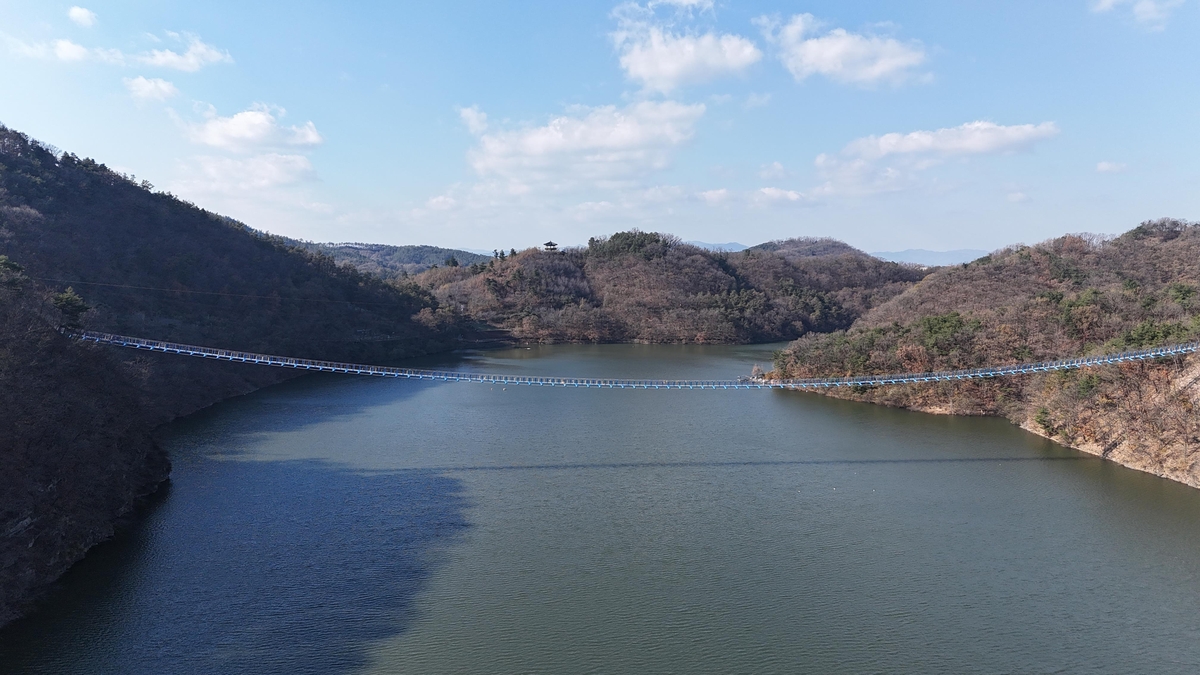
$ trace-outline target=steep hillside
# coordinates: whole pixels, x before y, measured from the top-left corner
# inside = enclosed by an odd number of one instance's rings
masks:
[[[33,593],[112,530],[113,521],[166,475],[167,461],[149,439],[152,429],[172,418],[290,376],[284,371],[89,348],[67,341],[53,329],[59,324],[223,347],[337,359],[382,362],[451,346],[458,332],[458,321],[418,286],[390,284],[319,255],[290,248],[282,240],[261,235],[236,222],[133,183],[92,160],[54,152],[18,133],[0,126],[0,254],[3,258],[4,295],[0,300],[0,379],[5,433],[0,438],[0,562],[0,624],[15,615]]]
[[[0,255],[0,429],[4,430],[0,451],[0,626],[26,609],[35,589],[61,574],[91,546],[112,535],[115,521],[130,512],[139,498],[156,490],[169,473],[169,460],[149,435],[155,421],[143,401],[138,374],[121,362],[115,352],[85,346],[65,338],[53,328],[59,317],[49,294],[35,290],[17,266]]]
[[[588,247],[555,252],[530,249],[510,255],[501,254],[485,263],[431,269],[413,280],[447,306],[471,317],[505,328],[521,339],[551,341],[714,343],[761,342],[794,338],[811,331],[824,332],[844,328],[870,308],[902,292],[926,274],[914,268],[878,260],[840,243],[820,241],[820,250],[799,257],[758,249],[735,253],[714,252],[683,243],[669,235],[632,231],[590,240]]]
[[[774,377],[797,377],[949,369],[1060,358],[1200,339],[1200,227],[1179,220],[1150,221],[1115,239],[1070,235],[1035,246],[1008,248],[962,266],[940,269],[897,297],[870,310],[847,331],[801,338],[778,356]],[[968,383],[868,388],[834,394],[862,400],[937,412],[1004,415],[1024,427],[1129,465],[1200,487],[1200,415],[1196,411],[1200,360],[1193,357],[1075,372]]]

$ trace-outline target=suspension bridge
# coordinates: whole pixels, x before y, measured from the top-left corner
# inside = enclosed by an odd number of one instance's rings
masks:
[[[686,380],[584,378],[491,374],[462,371],[415,369],[296,358],[206,347],[89,331],[65,333],[70,337],[81,341],[147,351],[310,371],[449,382],[468,382],[509,385],[627,389],[814,389],[854,386],[874,386],[944,381],[984,379],[1034,373],[1059,371],[1184,355],[1200,351],[1200,342],[1173,345],[1087,357],[963,370],[824,378],[768,380],[764,378],[744,377],[736,379]]]

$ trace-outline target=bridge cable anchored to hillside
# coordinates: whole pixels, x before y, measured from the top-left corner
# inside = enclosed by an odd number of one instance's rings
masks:
[[[837,378],[784,379],[776,380],[746,377],[729,380],[680,380],[581,378],[476,373],[467,371],[447,371],[358,364],[296,358],[206,347],[88,331],[64,331],[67,336],[84,342],[193,357],[311,371],[435,381],[473,382],[490,384],[621,389],[817,389],[848,386],[874,386],[945,381],[985,379],[1025,374],[1068,370],[1183,355],[1200,351],[1200,342],[1180,344],[1087,357],[963,370],[852,376]]]

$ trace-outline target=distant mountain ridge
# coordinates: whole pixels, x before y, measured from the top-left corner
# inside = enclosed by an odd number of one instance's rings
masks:
[[[685,241],[684,243],[708,250],[715,251],[736,252],[745,250],[750,247],[737,242],[713,243],[698,241]]]
[[[490,256],[462,250],[423,245],[390,245],[353,242],[331,243],[320,243],[284,238],[289,245],[306,250],[327,255],[339,263],[352,265],[361,272],[390,280],[399,279],[422,272],[436,265],[444,265],[450,259],[464,265],[487,261]]]
[[[937,251],[922,249],[907,249],[902,251],[882,252],[874,252],[870,255],[886,260],[932,266],[954,265],[970,262],[987,255],[988,251],[972,249],[962,249],[943,251]]]

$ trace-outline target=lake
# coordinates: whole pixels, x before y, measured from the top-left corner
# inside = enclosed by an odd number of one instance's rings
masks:
[[[1055,445],[998,419],[940,417],[783,391],[659,391],[537,388],[481,384],[413,382],[330,375],[309,376],[223,403],[169,426],[165,440],[175,466],[171,485],[134,525],[70,570],[38,613],[0,633],[0,671],[35,673],[1200,673],[1200,492]],[[736,377],[770,361],[772,346],[560,345],[461,355],[421,364],[514,374],[667,379]]]

